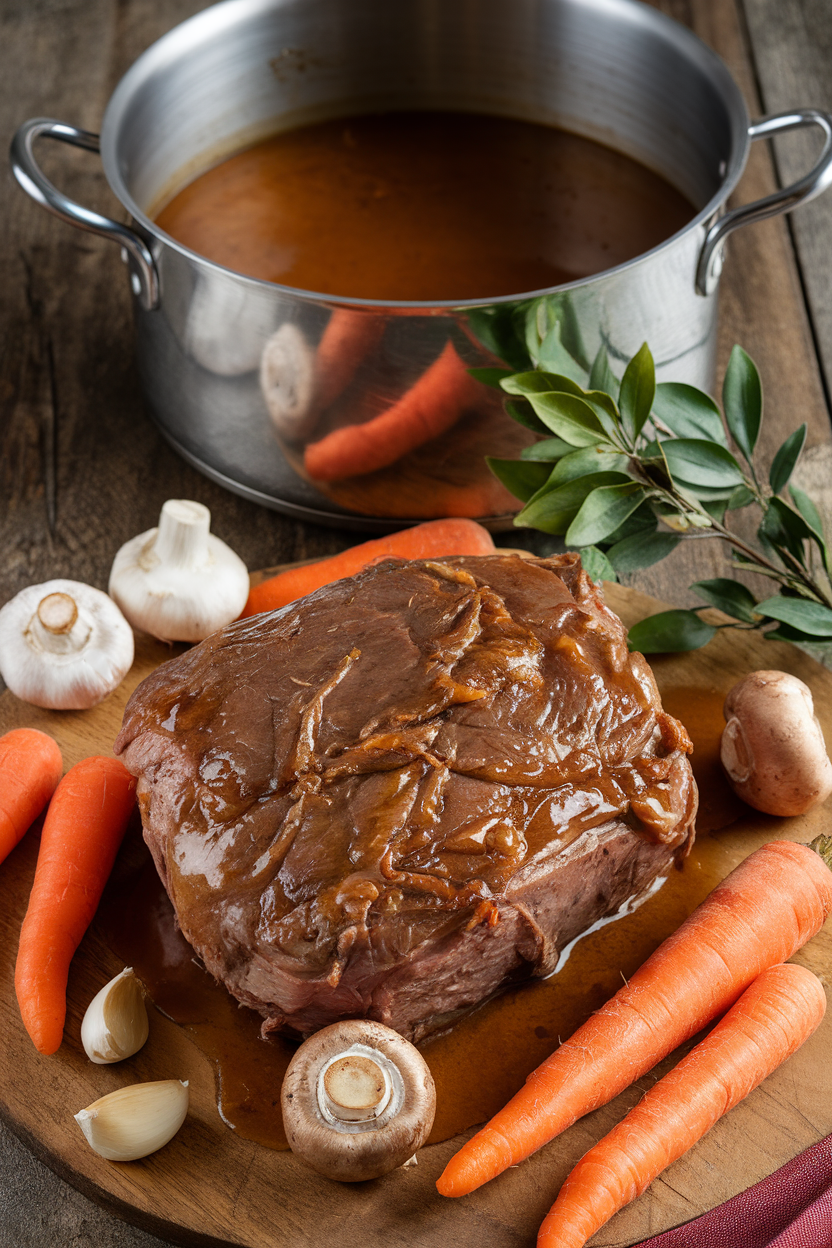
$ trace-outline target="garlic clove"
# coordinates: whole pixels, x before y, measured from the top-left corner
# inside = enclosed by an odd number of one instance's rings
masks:
[[[169,499],[162,506],[158,527],[136,536],[119,549],[113,562],[109,584],[110,594],[133,627],[165,641],[197,642],[237,618],[245,605],[249,591],[249,577],[245,564],[227,545],[210,532],[210,511],[202,504],[188,500]]]
[[[96,994],[85,1013],[81,1029],[81,1041],[88,1058],[96,1064],[108,1064],[120,1061],[133,1055],[140,1050],[148,1038],[149,1026],[143,986],[131,968],[126,968]]]
[[[125,1161],[140,1159],[160,1149],[172,1139],[183,1123],[187,1114],[189,1099],[188,1083],[176,1080],[166,1080],[130,1085],[119,1089],[97,1100],[74,1116],[91,1147],[106,1160]]]

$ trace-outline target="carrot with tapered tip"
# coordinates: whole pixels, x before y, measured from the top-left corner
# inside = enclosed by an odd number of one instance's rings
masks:
[[[15,989],[23,1022],[39,1053],[53,1054],[61,1044],[66,1010],[66,991],[70,962],[96,910],[135,803],[136,780],[118,759],[92,756],[73,766],[55,790],[44,824],[34,881],[21,931],[15,974]]]
[[[805,968],[791,963],[772,967],[761,974],[702,1042],[650,1089],[634,1108],[578,1162],[567,1178],[540,1229],[537,1248],[579,1248],[619,1210],[640,1195],[663,1170],[690,1149],[726,1113],[732,1109],[802,1045],[820,1024],[826,1009],[826,996],[818,978]]]
[[[436,1185],[441,1194],[454,1197],[467,1194],[532,1154],[585,1114],[612,1100],[673,1050],[729,1007],[763,970],[786,960],[817,932],[832,910],[832,872],[826,862],[832,855],[832,838],[817,838],[812,847],[785,841],[772,841],[746,858],[651,956],[622,989],[532,1073],[519,1093],[452,1157]]]

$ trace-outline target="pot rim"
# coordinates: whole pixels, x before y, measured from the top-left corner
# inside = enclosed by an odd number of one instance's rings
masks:
[[[254,277],[219,264],[168,235],[135,202],[122,177],[116,150],[121,121],[129,106],[133,93],[148,75],[172,63],[205,27],[217,33],[234,28],[242,19],[280,6],[273,0],[221,0],[167,31],[140,55],[119,81],[106,107],[101,128],[101,155],[104,172],[111,190],[147,235],[201,266],[257,288],[328,306],[345,306],[392,313],[460,310],[513,304],[593,285],[646,263],[713,219],[736,187],[744,171],[750,147],[750,118],[740,89],[721,57],[690,29],[640,0],[582,0],[583,6],[596,9],[601,19],[605,12],[624,12],[635,24],[660,30],[706,74],[724,101],[732,126],[743,137],[731,136],[732,150],[717,191],[686,225],[653,248],[611,268],[566,283],[508,295],[462,300],[378,300],[314,291]]]

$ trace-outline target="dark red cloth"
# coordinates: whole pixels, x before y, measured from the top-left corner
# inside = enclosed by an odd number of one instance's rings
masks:
[[[696,1219],[644,1241],[640,1248],[832,1248],[832,1134],[788,1163],[772,1175],[713,1210]]]

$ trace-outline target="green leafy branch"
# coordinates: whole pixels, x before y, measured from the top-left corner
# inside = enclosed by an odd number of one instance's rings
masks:
[[[580,549],[585,568],[594,579],[612,579],[658,563],[682,541],[722,540],[730,547],[733,567],[768,577],[780,587],[774,595],[759,601],[741,582],[722,577],[692,585],[707,606],[715,606],[730,617],[730,624],[714,625],[701,618],[697,609],[662,612],[642,622],[629,632],[632,646],[649,652],[692,650],[708,642],[721,627],[763,630],[766,637],[806,644],[832,643],[832,567],[817,507],[802,490],[788,485],[806,439],[805,423],[787,437],[773,458],[766,481],[759,478],[752,459],[763,416],[762,388],[756,366],[739,345],[733,348],[722,391],[724,417],[709,395],[682,382],[656,384],[654,362],[646,343],[630,361],[619,385],[603,348],[589,366],[564,346],[561,320],[551,325],[531,306],[526,315],[526,345],[537,367],[521,372],[497,369],[475,370],[475,375],[505,390],[511,417],[540,436],[517,460],[489,459],[491,470],[523,504],[514,524],[565,537],[567,547]],[[748,507],[761,511],[756,547],[748,544],[729,524],[732,514]]]

